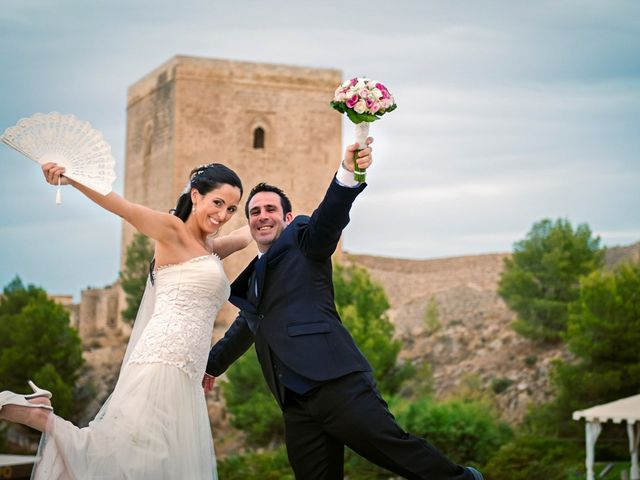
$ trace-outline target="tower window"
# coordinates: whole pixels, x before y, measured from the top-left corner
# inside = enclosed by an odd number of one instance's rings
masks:
[[[265,132],[263,128],[261,127],[257,127],[254,131],[253,148],[256,149],[264,149],[265,147]]]

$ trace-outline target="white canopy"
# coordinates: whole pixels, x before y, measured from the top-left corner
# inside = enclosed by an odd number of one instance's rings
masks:
[[[623,421],[632,424],[640,420],[640,394],[608,403],[592,407],[587,409],[573,412],[573,419],[577,420],[584,418],[589,422],[595,422],[604,423],[611,420],[615,423],[620,423]]]
[[[627,431],[629,439],[629,448],[631,456],[631,480],[640,480],[640,475],[638,465],[638,447],[640,436],[640,428],[636,428],[640,423],[640,394],[575,412],[572,416],[574,420],[586,419],[586,458],[587,480],[594,480],[593,468],[595,444],[602,427],[601,424],[611,420],[615,423],[627,422]]]

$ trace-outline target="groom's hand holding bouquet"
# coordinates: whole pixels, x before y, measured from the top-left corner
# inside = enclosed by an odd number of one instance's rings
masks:
[[[369,131],[369,123],[378,119],[383,115],[397,108],[394,98],[390,93],[385,85],[379,82],[365,78],[354,78],[344,82],[336,89],[331,106],[341,113],[346,113],[349,119],[355,124],[356,132],[356,140],[360,149],[366,148],[366,141]],[[365,171],[359,168],[356,162],[354,172],[354,179],[360,182],[365,182]]]

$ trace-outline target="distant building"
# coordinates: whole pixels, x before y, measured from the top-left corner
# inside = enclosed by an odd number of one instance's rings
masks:
[[[78,330],[79,327],[79,320],[80,304],[73,304],[73,295],[54,295],[48,294],[48,297],[52,300],[61,305],[65,308],[69,314],[70,318],[70,325]]]
[[[130,333],[130,326],[122,321],[122,317],[120,314],[120,287],[118,281],[112,285],[104,288],[94,289],[86,289],[81,292],[81,299],[79,311],[79,319],[78,329],[80,337],[84,343],[97,337],[109,337],[118,336]]]

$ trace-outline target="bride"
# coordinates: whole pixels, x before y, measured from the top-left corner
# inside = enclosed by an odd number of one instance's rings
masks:
[[[123,218],[141,232],[155,240],[155,266],[141,303],[116,386],[94,420],[85,428],[79,428],[54,414],[49,401],[52,394],[31,384],[34,394],[22,395],[7,391],[0,393],[0,418],[29,426],[45,433],[32,479],[215,479],[217,475],[208,414],[201,382],[204,374],[214,321],[218,311],[229,295],[229,283],[222,268],[221,259],[247,246],[251,239],[246,226],[225,236],[211,238],[236,212],[243,192],[241,181],[235,172],[221,164],[211,164],[195,169],[172,214],[158,212],[128,201],[112,192],[104,196],[62,175],[65,169],[49,162],[42,169],[48,182],[57,185],[60,178],[80,191],[97,204]]]

